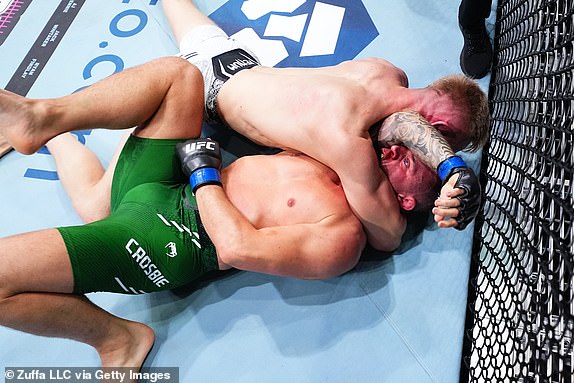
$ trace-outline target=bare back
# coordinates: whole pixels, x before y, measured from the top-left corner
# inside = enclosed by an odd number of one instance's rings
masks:
[[[406,87],[408,83],[405,73],[384,59],[365,59],[344,62],[335,66],[319,68],[279,68],[257,67],[240,72],[225,83],[218,97],[218,112],[227,124],[240,133],[263,145],[299,151],[325,162],[325,156],[316,145],[310,145],[317,140],[328,140],[340,129],[346,130],[343,134],[361,135],[366,133],[370,126],[392,112],[392,95],[397,89]]]
[[[241,71],[226,82],[221,89],[217,100],[218,114],[234,130],[258,143],[304,153],[334,170],[340,179],[348,202],[353,212],[362,223],[370,243],[377,249],[389,251],[397,247],[406,225],[402,215],[392,186],[381,169],[369,135],[369,129],[374,124],[392,113],[403,109],[400,94],[408,84],[405,73],[383,59],[372,59],[348,61],[332,67],[316,68],[290,68],[284,69],[257,67]]]

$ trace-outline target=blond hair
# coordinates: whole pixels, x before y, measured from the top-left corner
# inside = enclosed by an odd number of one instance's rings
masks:
[[[444,94],[449,95],[454,104],[460,106],[462,111],[468,114],[469,122],[469,127],[468,132],[470,143],[464,150],[472,152],[476,151],[485,145],[488,140],[489,136],[490,117],[488,99],[486,95],[475,81],[461,74],[453,74],[441,78],[429,85],[429,88],[433,88],[440,94]]]

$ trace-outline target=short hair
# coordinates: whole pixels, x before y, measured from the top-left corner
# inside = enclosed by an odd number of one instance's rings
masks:
[[[490,115],[488,99],[487,95],[481,89],[477,82],[462,74],[453,74],[440,78],[428,86],[434,89],[440,94],[447,94],[456,105],[460,105],[462,110],[469,115],[469,133],[470,144],[463,150],[472,152],[476,151],[485,145],[489,137]]]

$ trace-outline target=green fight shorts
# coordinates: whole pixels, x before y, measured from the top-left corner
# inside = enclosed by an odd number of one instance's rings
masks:
[[[74,275],[74,292],[79,294],[101,291],[129,294],[139,294],[171,289],[184,285],[219,267],[216,252],[201,223],[194,197],[190,189],[187,177],[182,172],[175,151],[175,144],[184,140],[164,140],[140,138],[132,135],[125,144],[116,167],[112,184],[111,213],[107,218],[87,225],[58,228],[67,247]]]

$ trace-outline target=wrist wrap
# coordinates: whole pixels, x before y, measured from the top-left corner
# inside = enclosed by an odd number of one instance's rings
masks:
[[[451,171],[456,168],[466,168],[468,167],[462,158],[458,156],[453,156],[448,158],[441,162],[437,168],[437,172],[439,177],[443,182],[450,177]]]
[[[202,186],[209,185],[217,185],[222,186],[219,169],[214,168],[202,168],[193,172],[190,176],[190,185],[194,194],[198,188]]]

